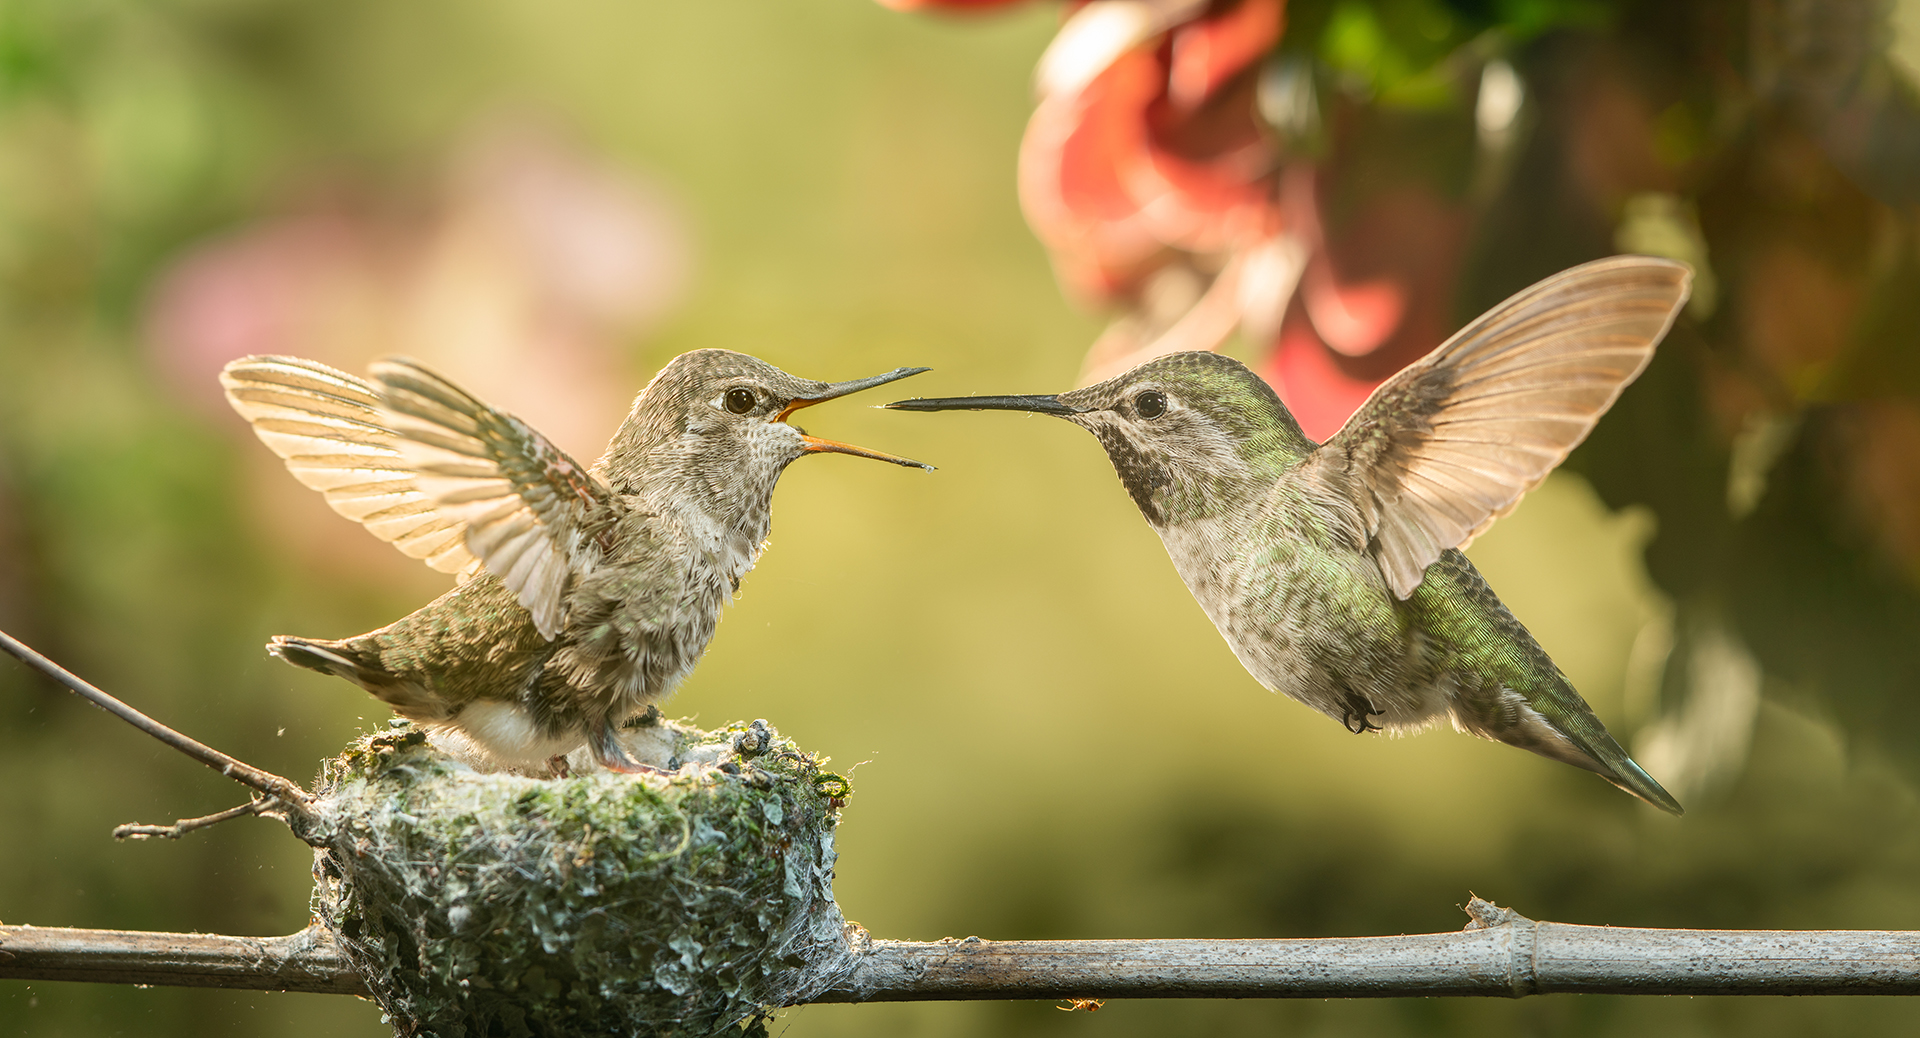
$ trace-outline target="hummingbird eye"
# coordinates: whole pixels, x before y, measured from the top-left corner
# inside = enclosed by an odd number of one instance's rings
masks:
[[[735,387],[726,391],[723,397],[723,404],[728,411],[737,415],[744,415],[754,410],[758,403],[757,397],[752,391],[744,387]]]
[[[1165,395],[1158,391],[1151,390],[1140,393],[1135,399],[1135,408],[1141,417],[1149,419],[1156,418],[1165,413],[1167,404]]]

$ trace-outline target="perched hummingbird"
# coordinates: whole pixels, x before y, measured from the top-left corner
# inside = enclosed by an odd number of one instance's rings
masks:
[[[1337,720],[1353,732],[1418,730],[1447,715],[1458,729],[1588,769],[1657,807],[1678,815],[1681,805],[1625,753],[1565,677],[1459,550],[1545,478],[1643,369],[1688,294],[1689,268],[1666,260],[1623,256],[1589,263],[1546,279],[1499,305],[1378,388],[1332,439],[1316,445],[1264,381],[1235,360],[1205,352],[1166,355],[1098,385],[1060,395],[914,399],[886,405],[900,410],[1016,410],[1059,416],[1094,433],[1204,611],[1255,679]]]
[[[229,363],[220,376],[230,402],[302,483],[324,493],[330,506],[405,553],[461,580],[452,591],[387,627],[340,641],[276,636],[268,650],[290,663],[351,680],[414,722],[459,733],[502,766],[531,769],[586,743],[599,764],[619,772],[644,771],[614,736],[617,725],[671,692],[706,649],[722,610],[764,546],[770,527],[770,497],[784,468],[807,453],[841,453],[923,468],[918,462],[808,435],[785,421],[801,408],[926,371],[907,367],[866,379],[829,383],[797,378],[749,355],[708,348],[676,356],[641,392],[598,463],[584,468],[523,422],[484,403],[414,360],[377,360],[367,381],[306,359],[255,355]]]

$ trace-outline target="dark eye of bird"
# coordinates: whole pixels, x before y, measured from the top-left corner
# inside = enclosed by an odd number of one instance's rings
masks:
[[[1149,390],[1140,394],[1135,398],[1135,408],[1142,418],[1155,419],[1166,412],[1166,398],[1162,392]]]
[[[757,406],[757,398],[752,391],[743,387],[735,387],[728,390],[724,397],[724,404],[727,410],[734,414],[741,415],[747,414]]]

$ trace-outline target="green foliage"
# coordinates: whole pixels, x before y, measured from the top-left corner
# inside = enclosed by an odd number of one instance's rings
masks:
[[[1603,26],[1611,17],[1613,4],[1598,0],[1496,0],[1492,3],[1452,0],[1309,0],[1288,5],[1288,35],[1282,46],[1315,47],[1320,60],[1349,87],[1358,88],[1388,108],[1433,109],[1459,102],[1463,74],[1472,70],[1470,51],[1490,52],[1517,46],[1555,28]]]

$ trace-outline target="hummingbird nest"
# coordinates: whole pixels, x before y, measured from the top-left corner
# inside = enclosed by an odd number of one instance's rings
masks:
[[[587,1035],[698,1035],[762,1032],[770,1009],[806,1001],[832,984],[853,962],[846,924],[833,898],[834,826],[849,785],[759,721],[708,732],[662,720],[651,710],[644,725],[620,733],[636,758],[670,770],[666,775],[615,775],[578,760],[569,778],[542,778],[477,770],[409,726],[363,738],[323,766],[313,836],[316,852],[315,913],[358,969],[398,1035],[455,1038]]]

